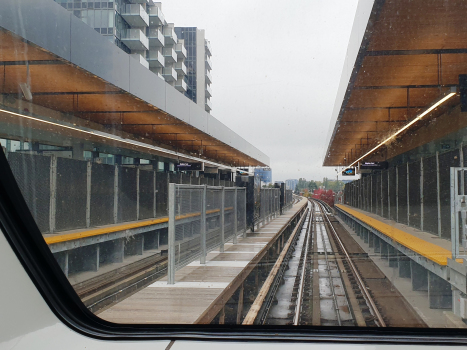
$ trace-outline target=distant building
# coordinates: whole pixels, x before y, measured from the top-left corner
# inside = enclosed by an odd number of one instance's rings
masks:
[[[295,190],[296,187],[298,183],[298,180],[296,179],[288,179],[284,182],[286,183],[286,188],[291,190]]]
[[[272,172],[271,168],[267,167],[263,168],[255,168],[254,173],[255,171],[255,176],[258,176],[262,182],[267,183],[272,183]]]
[[[205,31],[196,27],[175,27],[175,32],[178,38],[184,40],[184,44],[187,50],[187,58],[185,61],[187,68],[187,74],[185,79],[187,84],[186,96],[206,110],[207,112],[211,111],[212,107],[210,99],[212,93],[210,84],[212,80],[210,71],[212,67],[210,58],[211,52],[210,42],[205,39]]]

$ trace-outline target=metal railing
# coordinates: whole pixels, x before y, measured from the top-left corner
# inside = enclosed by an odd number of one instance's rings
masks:
[[[168,191],[169,182],[181,184],[199,184],[205,182],[218,185],[232,186],[232,182],[209,178],[194,177],[187,174],[155,172],[150,165],[111,165],[59,157],[15,152],[9,152],[8,159],[13,173],[29,208],[41,232],[48,233],[88,228],[125,222],[167,217]]]
[[[227,241],[232,239],[233,243],[237,243],[237,237],[240,231],[246,237],[246,190],[242,188],[229,188],[218,186],[196,185],[181,185],[169,183],[169,191],[168,257],[168,284],[174,284],[176,271],[200,258],[200,264],[205,264],[207,253],[217,248],[222,252]]]
[[[270,222],[274,218],[280,214],[280,189],[276,188],[262,188],[260,192],[260,200],[259,207],[260,205],[259,216],[257,219],[255,224],[258,226],[261,224],[264,225]]]
[[[376,214],[388,219],[428,232],[435,234],[442,238],[451,239],[451,207],[450,184],[450,168],[455,167],[461,167],[465,165],[464,154],[467,150],[467,146],[461,146],[460,148],[442,153],[438,153],[415,161],[399,164],[381,172],[369,175],[345,185],[344,194],[344,204],[352,206]]]

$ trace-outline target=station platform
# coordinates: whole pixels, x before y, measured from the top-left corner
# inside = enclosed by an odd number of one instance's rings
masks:
[[[202,319],[208,309],[221,295],[225,289],[231,288],[234,281],[240,275],[251,268],[251,264],[255,264],[256,258],[264,253],[281,232],[282,228],[288,224],[307,204],[307,200],[303,198],[290,209],[253,233],[248,233],[246,238],[238,237],[238,244],[226,243],[224,252],[212,251],[207,254],[206,264],[201,264],[197,261],[193,262],[177,271],[175,275],[175,284],[169,286],[165,277],[97,315],[101,318],[111,322],[120,323],[185,324],[203,323]]]
[[[415,254],[417,254],[438,265],[443,266],[447,266],[448,260],[452,258],[451,249],[451,242],[436,235],[418,230],[418,229],[389,220],[368,212],[345,205],[337,204],[337,208],[359,220],[361,222],[373,228],[395,242],[407,248]],[[458,262],[463,263],[460,258]]]

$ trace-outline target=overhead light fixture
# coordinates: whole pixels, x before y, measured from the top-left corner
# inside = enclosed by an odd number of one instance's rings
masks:
[[[456,87],[452,87],[450,93],[441,99],[430,107],[407,124],[392,135],[380,143],[372,149],[348,166],[351,167],[378,149],[382,146],[390,141],[396,137],[401,133],[406,130],[412,125],[421,119],[440,105],[442,104],[455,95],[456,95]]]
[[[161,147],[154,146],[137,141],[126,139],[116,136],[107,134],[103,132],[97,131],[86,130],[54,122],[41,119],[33,116],[25,115],[18,113],[2,109],[0,109],[0,112],[6,113],[12,116],[16,116],[43,123],[60,127],[65,129],[72,130],[91,135],[97,136],[101,138],[112,140],[134,146],[145,148],[154,151],[156,151],[174,156],[179,158],[181,157],[187,159],[193,160],[199,162],[204,162],[211,165],[218,167],[222,169],[229,168],[229,166],[213,162],[203,159],[191,156],[186,155],[181,153],[165,149]]]

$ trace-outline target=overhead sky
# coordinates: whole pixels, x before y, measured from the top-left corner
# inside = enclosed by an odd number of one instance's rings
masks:
[[[204,29],[212,48],[213,106],[212,115],[257,147],[270,157],[274,181],[303,177],[307,179],[320,180],[324,177],[335,178],[336,172],[334,167],[322,167],[324,153],[327,146],[326,139],[358,0],[291,0],[287,1],[267,0],[162,0],[162,9],[167,21],[178,26],[191,26]]]

